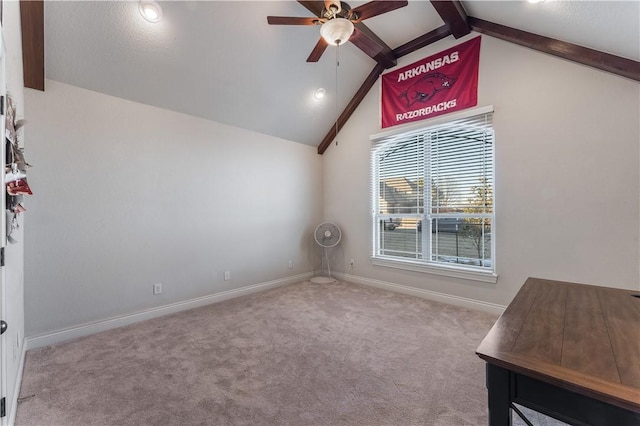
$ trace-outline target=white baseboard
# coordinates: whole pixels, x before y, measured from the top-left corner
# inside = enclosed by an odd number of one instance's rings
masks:
[[[333,275],[341,280],[358,284],[366,285],[391,291],[436,301],[449,304],[499,315],[503,313],[506,308],[505,306],[453,295],[431,291],[394,283],[386,282],[368,278],[342,273],[334,273]]]
[[[26,338],[21,345],[21,350],[20,359],[16,381],[14,386],[13,399],[10,403],[11,403],[8,419],[8,426],[12,426],[15,425],[16,413],[17,415],[18,398],[20,393],[21,385],[25,362],[26,356]]]
[[[84,324],[38,335],[27,337],[25,347],[29,350],[58,343],[69,340],[90,335],[154,318],[227,300],[233,298],[258,292],[284,285],[300,282],[312,277],[314,273],[306,273],[226,291],[205,296],[149,309],[139,312]]]

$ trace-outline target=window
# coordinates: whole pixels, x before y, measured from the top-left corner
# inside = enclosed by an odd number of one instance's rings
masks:
[[[492,126],[492,108],[485,108],[463,118],[432,121],[428,124],[414,125],[404,130],[373,136],[372,156],[373,262],[377,264],[495,282],[494,241],[494,134]]]

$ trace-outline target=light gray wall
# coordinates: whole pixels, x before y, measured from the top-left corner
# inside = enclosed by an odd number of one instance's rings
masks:
[[[310,234],[321,218],[337,222],[344,230],[342,245],[332,252],[332,269],[361,276],[506,306],[528,275],[624,288],[640,288],[640,122],[639,83],[483,36],[480,69],[479,105],[494,105],[496,137],[496,223],[498,284],[487,284],[377,267],[370,265],[369,135],[379,131],[379,92],[374,87],[341,133],[339,146],[332,145],[321,158],[313,148],[48,81],[46,92],[26,91],[30,161],[35,165],[29,176],[36,195],[30,200],[26,233],[25,279],[27,311],[27,336],[38,334],[312,270],[320,262]],[[461,42],[447,39],[400,60],[400,67]],[[151,284],[162,281],[165,293],[152,297]],[[232,270],[232,281],[222,281],[223,270]],[[287,259],[294,260],[294,270],[287,270]],[[354,268],[347,267],[351,257],[357,262]]]
[[[48,80],[45,93],[26,89],[26,114],[28,118],[29,160],[34,165],[29,180],[35,194],[29,205],[25,258],[26,333],[31,336],[151,308],[311,271],[317,259],[310,236],[322,213],[322,160],[312,147],[132,102]],[[163,283],[163,295],[152,296],[152,284]],[[231,280],[223,281],[223,271],[231,271]],[[291,258],[294,268],[287,268]]]
[[[20,215],[19,222],[21,227],[11,235],[18,241],[14,244],[8,244],[5,250],[6,262],[4,278],[5,282],[5,311],[2,318],[7,322],[8,326],[7,332],[3,335],[6,346],[7,366],[7,411],[10,420],[15,414],[15,399],[17,395],[16,383],[18,383],[22,358],[25,332],[24,287],[23,263],[24,259],[24,215]],[[7,90],[15,102],[17,119],[24,118],[24,100],[22,54],[19,2],[5,1],[2,3],[3,13],[3,33],[6,52]],[[19,132],[18,137],[21,147],[25,145],[25,133]],[[28,199],[24,204],[28,206]]]
[[[640,86],[637,82],[583,66],[489,37],[483,36],[480,57],[479,94],[478,106],[493,105],[496,140],[496,263],[499,276],[497,284],[488,284],[381,267],[371,265],[371,214],[369,194],[370,135],[379,132],[379,88],[374,87],[339,135],[339,146],[332,145],[324,154],[325,215],[343,227],[345,236],[341,249],[335,251],[333,263],[336,269],[357,276],[502,305],[508,304],[528,276],[640,290],[640,109]],[[403,66],[452,46],[478,34],[456,41],[450,37],[400,60],[398,66]],[[354,269],[347,266],[351,257],[356,261]]]

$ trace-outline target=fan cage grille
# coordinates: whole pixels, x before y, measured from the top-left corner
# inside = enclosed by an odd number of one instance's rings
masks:
[[[339,227],[335,224],[331,222],[325,222],[318,225],[314,233],[314,237],[317,243],[318,244],[323,247],[334,247],[340,242],[341,238],[341,231]]]

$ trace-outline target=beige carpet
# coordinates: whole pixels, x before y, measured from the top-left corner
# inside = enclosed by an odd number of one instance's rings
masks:
[[[358,285],[343,283],[320,285],[308,282],[290,285],[28,352],[15,425],[444,425],[487,425],[484,364],[473,352],[492,325],[496,316]]]

